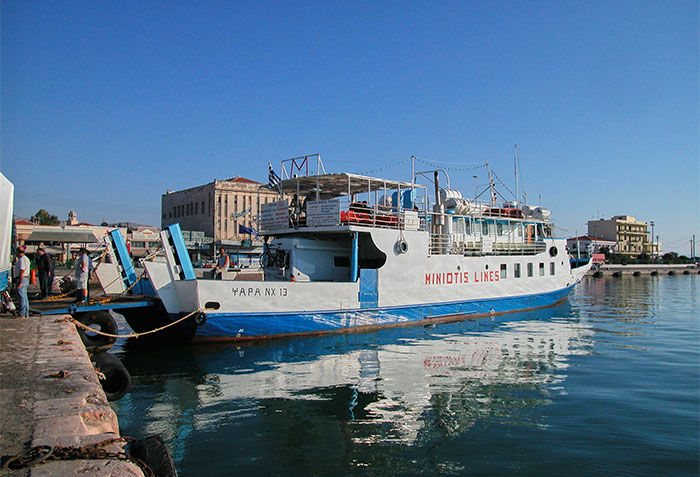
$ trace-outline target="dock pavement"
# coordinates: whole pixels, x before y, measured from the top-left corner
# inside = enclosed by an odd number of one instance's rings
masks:
[[[12,456],[38,445],[69,447],[81,447],[120,437],[118,421],[105,396],[89,357],[73,324],[67,321],[60,321],[61,316],[18,318],[0,314],[0,453],[3,457]],[[43,463],[20,470],[0,469],[1,476],[140,476],[144,475],[140,468],[130,461],[113,459],[54,460],[48,459]],[[124,452],[124,442],[118,441],[105,446],[105,451],[117,453]]]

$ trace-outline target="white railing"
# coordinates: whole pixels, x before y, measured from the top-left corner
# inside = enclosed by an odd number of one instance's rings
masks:
[[[456,255],[473,256],[496,255],[534,255],[546,251],[546,244],[543,239],[527,242],[510,242],[494,240],[492,237],[487,237],[485,241],[483,237],[475,237],[471,239],[456,241],[452,235],[436,234],[431,234],[430,238],[429,251],[429,255]]]

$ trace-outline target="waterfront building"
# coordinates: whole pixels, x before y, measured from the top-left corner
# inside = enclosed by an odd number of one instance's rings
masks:
[[[621,215],[615,216],[608,220],[603,219],[588,221],[588,235],[590,236],[616,242],[616,253],[627,255],[633,258],[645,252],[652,256],[652,247],[651,240],[649,236],[649,223],[637,221],[635,217],[627,215]],[[658,254],[658,245],[656,245],[656,251]]]
[[[616,253],[617,242],[613,240],[608,240],[598,237],[592,237],[587,235],[567,239],[567,243],[566,247],[568,252],[576,258],[589,259],[595,254],[600,254],[603,247],[607,247],[610,253]]]
[[[263,204],[277,200],[277,192],[271,190],[264,184],[238,176],[230,179],[221,180],[179,191],[168,191],[162,195],[161,228],[174,223],[179,223],[182,230],[195,234],[203,231],[203,241],[191,240],[193,247],[200,248],[205,243],[210,255],[212,254],[222,246],[234,255],[234,262],[240,255],[250,263],[251,257],[262,254],[262,242],[254,235],[242,232],[242,226],[250,230],[257,227],[257,218]],[[188,244],[191,254],[196,256],[195,249]]]
[[[127,236],[127,243],[131,253],[134,258],[139,258],[144,257],[158,249],[160,245],[160,237],[158,228],[154,227],[140,226],[135,229],[129,229]]]
[[[55,261],[64,263],[79,252],[80,247],[84,246],[91,252],[97,252],[103,250],[103,237],[110,231],[118,228],[126,241],[128,230],[124,227],[117,227],[105,225],[94,225],[78,221],[76,212],[71,210],[66,221],[62,221],[57,225],[38,225],[23,219],[15,219],[15,233],[17,245],[26,245],[28,254],[33,254],[38,246],[43,246],[53,257]]]

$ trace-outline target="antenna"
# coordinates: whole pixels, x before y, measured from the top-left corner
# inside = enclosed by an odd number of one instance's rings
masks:
[[[514,163],[515,186],[515,197],[516,201],[519,201],[518,178],[518,163],[517,148],[517,144],[515,144]]]

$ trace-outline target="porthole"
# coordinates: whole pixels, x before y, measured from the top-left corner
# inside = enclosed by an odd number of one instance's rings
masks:
[[[552,246],[551,248],[550,246],[549,253],[551,257],[553,257],[557,256],[558,252],[558,251],[557,247]]]

